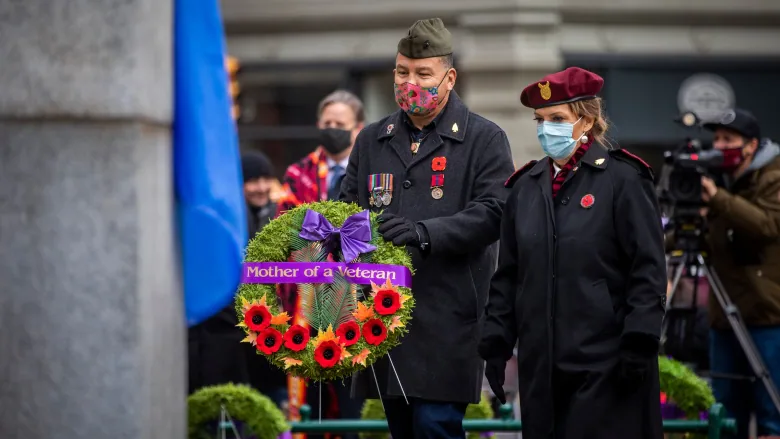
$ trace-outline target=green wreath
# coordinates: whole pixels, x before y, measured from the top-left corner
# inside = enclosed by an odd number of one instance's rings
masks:
[[[283,414],[270,399],[248,386],[227,384],[223,385],[203,388],[188,396],[188,439],[196,439],[212,437],[206,430],[206,424],[220,420],[221,409],[223,402],[228,413],[233,420],[245,423],[258,439],[275,439],[281,434],[290,430]]]
[[[465,414],[464,419],[493,419],[494,413],[489,399],[483,394],[478,404],[468,404]],[[381,401],[377,399],[367,399],[364,403],[361,412],[361,419],[368,420],[385,420],[386,418]],[[360,439],[389,439],[390,435],[386,432],[375,432],[373,433],[359,433]],[[482,438],[495,439],[494,433],[484,437],[484,433],[472,432],[467,432],[467,439],[478,439]]]
[[[708,410],[716,401],[708,383],[694,373],[690,368],[675,360],[664,356],[659,356],[659,367],[660,389],[672,402],[684,412],[689,419],[698,419],[701,412]]]
[[[409,288],[391,285],[389,275],[384,285],[372,284],[372,295],[359,300],[363,294],[356,285],[350,283],[336,270],[331,284],[297,284],[302,306],[301,320],[307,325],[289,324],[291,317],[285,312],[279,312],[275,284],[244,283],[239,286],[236,308],[241,326],[248,336],[242,341],[256,345],[258,353],[267,357],[271,363],[293,375],[319,381],[341,379],[369,366],[399,344],[402,337],[407,332],[414,301]],[[327,201],[302,205],[290,210],[269,223],[249,242],[244,262],[325,262],[330,257],[344,259],[341,252],[331,256],[323,242],[306,240],[299,236],[308,210],[318,213],[335,227],[341,227],[349,217],[365,212],[358,205]],[[402,266],[413,272],[410,256],[405,248],[384,240],[378,232],[377,214],[369,213],[373,251],[359,255],[354,262]],[[314,337],[306,326],[316,329],[318,334]]]

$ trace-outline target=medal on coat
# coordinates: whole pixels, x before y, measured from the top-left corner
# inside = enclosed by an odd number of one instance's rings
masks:
[[[431,180],[431,194],[434,199],[438,200],[442,198],[444,194],[443,192],[444,178],[444,174],[433,174]]]
[[[370,205],[377,207],[377,208],[390,205],[392,201],[393,183],[393,174],[373,174],[369,176],[369,201]]]
[[[419,151],[420,143],[421,142],[412,142],[410,148],[413,155],[418,153],[417,152]]]

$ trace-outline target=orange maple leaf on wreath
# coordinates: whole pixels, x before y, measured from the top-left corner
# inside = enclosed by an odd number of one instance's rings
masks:
[[[247,342],[254,346],[256,346],[256,342],[258,334],[254,332],[250,331],[247,335],[241,342]]]
[[[318,346],[322,343],[328,341],[334,341],[338,344],[340,344],[338,338],[335,334],[333,330],[332,325],[329,325],[328,329],[324,331],[320,331],[314,341],[314,347]]]
[[[245,312],[249,310],[253,305],[267,306],[266,298],[265,293],[259,300],[255,300],[249,301],[245,298],[241,296],[242,310]]]
[[[352,359],[352,364],[360,364],[363,366],[367,365],[366,364],[367,357],[370,353],[369,349],[363,349],[359,354],[355,355]]]
[[[406,326],[405,325],[400,319],[400,316],[394,316],[388,328],[389,332],[394,332],[395,329]]]
[[[357,309],[354,313],[353,311],[353,315],[358,322],[363,322],[368,319],[374,317],[374,312],[372,307],[368,307],[362,302],[357,302]]]
[[[301,365],[303,364],[301,360],[299,360],[289,357],[285,357],[284,359],[283,357],[284,364],[286,369],[292,366],[296,366]]]
[[[385,283],[386,284],[376,284],[372,282],[371,283],[372,290],[371,297],[373,298],[379,291],[386,290],[390,290],[398,292],[396,287],[392,285],[392,284],[389,278],[388,278]]]
[[[281,313],[275,316],[273,316],[270,322],[271,325],[281,325],[287,323],[291,318],[286,311]]]

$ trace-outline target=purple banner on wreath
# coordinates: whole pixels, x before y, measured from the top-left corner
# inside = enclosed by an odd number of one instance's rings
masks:
[[[348,282],[367,285],[371,283],[383,284],[389,279],[392,285],[411,288],[412,278],[410,270],[406,267],[398,265],[392,265],[360,263],[326,262],[249,262],[243,264],[241,283],[275,284],[292,283],[332,283],[334,274],[341,274]]]

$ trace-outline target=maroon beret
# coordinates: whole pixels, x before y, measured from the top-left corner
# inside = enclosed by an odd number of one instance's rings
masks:
[[[602,88],[604,81],[599,75],[577,67],[570,67],[563,71],[545,76],[542,80],[529,85],[521,92],[521,102],[524,106],[536,109],[581,100],[595,98]]]

